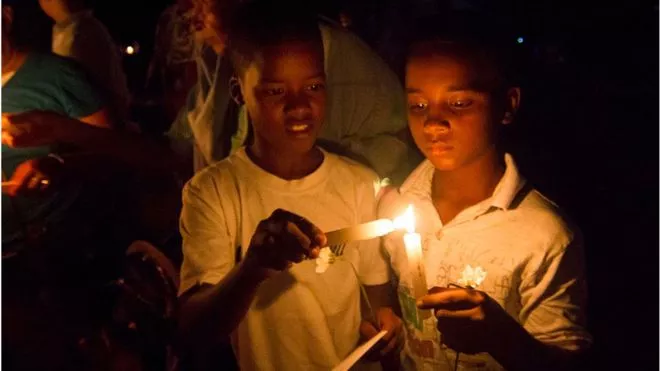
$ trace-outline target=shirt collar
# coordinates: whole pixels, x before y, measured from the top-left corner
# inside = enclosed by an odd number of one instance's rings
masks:
[[[490,206],[506,210],[510,208],[513,201],[525,184],[525,179],[521,177],[517,167],[511,155],[507,153],[505,156],[505,171],[500,181],[496,187],[490,199]]]
[[[481,211],[484,212],[493,207],[499,209],[507,210],[511,208],[513,201],[525,184],[525,180],[520,174],[512,156],[508,153],[504,155],[505,165],[505,171],[501,179],[495,189],[491,197],[478,204]],[[428,159],[422,162],[409,176],[400,188],[400,192],[425,199],[431,200],[432,181],[435,168]]]

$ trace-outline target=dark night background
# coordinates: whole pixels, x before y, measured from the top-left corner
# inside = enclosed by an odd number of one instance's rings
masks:
[[[582,229],[585,236],[590,293],[589,325],[595,339],[593,362],[588,370],[658,370],[658,364],[658,106],[658,3],[631,1],[608,2],[555,0],[509,1],[477,2],[484,10],[508,14],[525,42],[520,45],[529,62],[529,75],[523,83],[522,110],[513,135],[520,141],[513,152],[524,174],[547,196],[563,207]],[[158,16],[168,1],[97,0],[95,13],[107,26],[117,41],[125,45],[136,40],[141,46],[140,54],[125,57],[125,66],[132,89],[142,85]]]

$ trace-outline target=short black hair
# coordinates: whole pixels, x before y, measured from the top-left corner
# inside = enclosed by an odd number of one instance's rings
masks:
[[[228,47],[231,60],[236,74],[242,75],[250,64],[260,57],[261,50],[265,47],[289,41],[316,42],[322,54],[322,40],[317,17],[312,7],[303,0],[253,0],[242,3],[235,9],[228,31]]]
[[[417,20],[408,41],[408,57],[413,55],[417,46],[423,44],[439,51],[447,51],[468,57],[482,66],[486,63],[495,70],[502,82],[510,86],[519,84],[521,68],[519,61],[515,34],[508,23],[491,15],[467,11],[451,11],[443,14]]]

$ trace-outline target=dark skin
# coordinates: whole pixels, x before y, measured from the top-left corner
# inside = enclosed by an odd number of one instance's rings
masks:
[[[520,94],[517,88],[509,89],[505,98],[491,93],[497,89],[497,79],[488,76],[478,77],[465,57],[454,58],[424,50],[420,51],[409,60],[407,71],[408,119],[412,135],[418,147],[436,168],[432,187],[433,201],[443,223],[447,224],[461,211],[489,197],[502,176],[504,169],[502,157],[496,148],[496,125],[505,124],[506,111],[510,115],[517,110]]]
[[[510,123],[518,107],[520,96],[519,88],[501,89],[500,83],[493,69],[485,68],[468,55],[441,49],[427,43],[415,45],[407,66],[406,77],[409,125],[416,144],[436,168],[432,183],[432,199],[438,214],[445,225],[453,220],[461,211],[490,197],[505,171],[501,155],[496,148],[496,126]],[[419,309],[432,309],[438,321],[438,329],[443,335],[443,341],[454,350],[467,353],[487,352],[508,370],[535,370],[566,369],[573,360],[569,353],[558,348],[543,344],[534,338],[483,291],[460,288],[436,288],[417,301]],[[506,333],[506,341],[501,340]]]
[[[289,268],[292,264],[300,262],[304,259],[317,257],[321,246],[325,246],[325,235],[311,223],[303,218],[283,210],[277,210],[267,219],[260,223],[252,239],[245,259],[233,269],[222,281],[215,285],[206,285],[195,288],[184,294],[180,299],[181,316],[180,325],[184,339],[187,339],[196,345],[205,343],[218,344],[226,340],[245,316],[261,283],[273,274]],[[234,305],[226,305],[229,301]]]
[[[253,63],[245,70],[240,79],[240,91],[252,121],[255,135],[253,143],[249,147],[249,154],[258,165],[273,174],[288,180],[304,177],[314,171],[323,161],[322,153],[314,144],[320,131],[325,109],[326,90],[321,48],[311,42],[287,42],[285,50],[282,45],[266,47],[263,51],[263,63]]]
[[[9,116],[3,116],[2,137],[2,143],[11,147],[19,148],[49,145],[56,143],[65,143],[74,145],[82,150],[111,157],[142,169],[158,171],[176,171],[180,174],[189,174],[191,170],[190,161],[171,150],[168,143],[154,139],[138,134],[95,127],[82,122],[53,112],[37,111],[31,111]]]
[[[258,62],[250,64],[233,83],[234,100],[245,105],[250,115],[254,131],[254,141],[247,149],[247,153],[256,164],[270,173],[287,180],[300,179],[315,171],[323,161],[323,154],[315,145],[324,115],[326,93],[322,49],[317,42],[289,41],[263,48]],[[181,297],[181,328],[186,339],[195,344],[222,342],[234,331],[246,314],[260,284],[272,274],[286,269],[303,259],[318,257],[320,247],[325,246],[325,236],[318,228],[296,215],[282,211],[261,222],[252,239],[246,258],[239,264],[218,284],[195,288]],[[389,283],[366,288],[371,303],[376,310],[376,327],[388,330],[388,335],[382,342],[382,349],[389,351],[398,345],[401,322],[391,308],[393,297]],[[374,325],[364,326],[367,335],[373,336]],[[230,300],[234,305],[226,305]]]

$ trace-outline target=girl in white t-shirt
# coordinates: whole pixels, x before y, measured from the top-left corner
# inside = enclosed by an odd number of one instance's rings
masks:
[[[252,121],[254,138],[251,144],[197,174],[184,188],[181,220],[184,260],[181,272],[181,325],[185,340],[196,348],[207,348],[230,336],[241,370],[327,370],[333,368],[357,346],[361,334],[368,338],[380,329],[389,331],[378,348],[385,355],[398,346],[401,322],[391,308],[388,268],[377,241],[349,244],[342,255],[323,273],[317,273],[315,259],[326,242],[323,232],[373,220],[375,215],[374,173],[363,166],[342,157],[322,151],[315,144],[324,114],[326,94],[322,43],[314,17],[281,12],[282,6],[272,8],[262,3],[245,5],[235,17],[242,23],[232,30],[232,44],[229,50],[238,78],[233,80],[231,88],[235,99],[246,106]],[[365,324],[360,309],[360,285],[364,285],[375,318]]]

